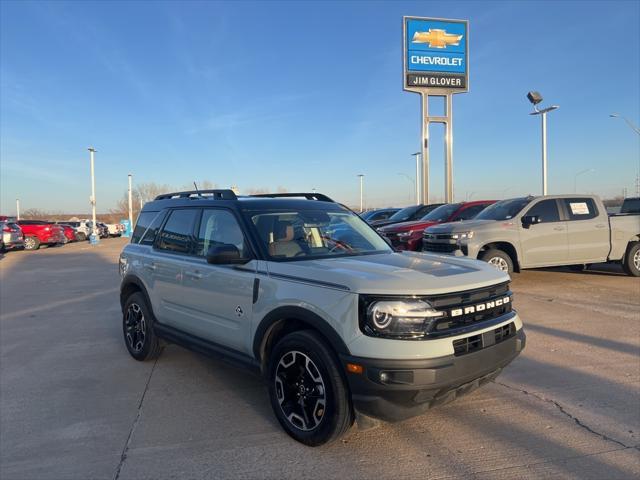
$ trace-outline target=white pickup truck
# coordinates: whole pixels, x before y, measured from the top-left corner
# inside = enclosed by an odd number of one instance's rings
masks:
[[[554,196],[524,197],[500,201],[488,207],[472,220],[434,226],[426,229],[423,238],[424,251],[464,255],[483,260],[508,273],[522,269],[553,266],[574,265],[581,266],[602,262],[621,263],[627,275],[640,276],[640,214],[622,214],[609,216],[599,197],[591,195],[556,195]]]

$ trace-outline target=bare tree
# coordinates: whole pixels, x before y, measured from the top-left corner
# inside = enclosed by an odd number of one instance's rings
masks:
[[[24,219],[48,219],[49,215],[51,215],[47,211],[35,208],[31,208],[21,212],[20,217]]]

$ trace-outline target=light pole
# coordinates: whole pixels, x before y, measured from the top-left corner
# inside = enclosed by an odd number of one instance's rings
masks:
[[[596,171],[592,168],[588,169],[586,169],[576,173],[574,179],[574,193],[577,193],[577,180],[580,175],[587,173],[593,172]]]
[[[416,178],[415,182],[416,198],[416,205],[420,205],[420,196],[421,198],[420,192],[421,188],[420,187],[420,166],[422,158],[422,154],[421,152],[417,152],[412,154],[416,159]]]
[[[95,185],[94,157],[96,151],[93,147],[89,147],[88,149],[90,153],[90,160],[91,182],[92,194],[90,199],[92,207],[92,233],[93,239],[91,239],[91,243],[97,243],[99,237],[97,233],[96,214],[96,208]]]
[[[16,199],[16,220],[19,221],[20,219],[20,200],[18,199]]]
[[[535,91],[532,91],[527,94],[527,97],[534,107],[534,112],[531,112],[530,115],[541,115],[542,121],[542,195],[547,195],[547,131],[546,114],[551,111],[558,109],[560,106],[555,105],[539,110],[537,106],[543,99],[539,92]]]
[[[129,230],[132,230],[133,226],[133,218],[132,220],[133,215],[132,194],[132,174],[128,173],[128,204],[129,226]]]
[[[623,119],[628,126],[636,133],[640,136],[640,129],[631,122],[628,118],[617,113],[613,113],[608,116],[615,118],[619,118]],[[639,157],[638,165],[638,169],[636,177],[636,195],[640,195],[640,159]]]
[[[363,206],[364,208],[363,199],[363,182],[364,174],[358,174],[357,176],[359,177],[360,181],[360,212],[363,212]]]

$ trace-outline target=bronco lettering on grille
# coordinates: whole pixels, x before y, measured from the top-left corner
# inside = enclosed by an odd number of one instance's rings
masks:
[[[463,308],[457,308],[449,310],[449,317],[455,317],[484,311],[500,306],[508,304],[510,301],[509,295],[504,297],[487,302],[481,303],[475,305],[467,306]]]

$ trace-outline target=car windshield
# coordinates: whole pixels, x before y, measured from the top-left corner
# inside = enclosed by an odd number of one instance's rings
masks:
[[[530,203],[531,199],[529,198],[518,198],[514,199],[504,200],[490,205],[474,218],[477,220],[494,220],[498,221],[503,220],[509,220],[518,214],[524,207]]]
[[[640,213],[640,198],[629,198],[624,200],[620,213]]]
[[[411,217],[417,210],[421,206],[417,205],[413,205],[404,208],[400,210],[391,216],[389,220],[398,222],[407,220],[411,218]]]
[[[451,216],[461,205],[459,202],[454,204],[446,204],[438,207],[433,210],[428,214],[421,219],[421,220],[440,223],[448,220]]]
[[[259,238],[271,258],[275,260],[301,260],[393,252],[389,246],[368,224],[355,214],[347,211],[333,211],[286,209],[288,210],[263,212],[255,211],[246,213],[257,232]]]

